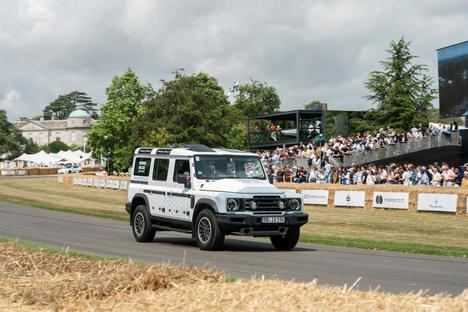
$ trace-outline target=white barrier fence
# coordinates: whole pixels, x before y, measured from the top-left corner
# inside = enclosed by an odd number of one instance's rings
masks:
[[[87,178],[81,177],[75,177],[72,182],[73,185],[104,188],[115,189],[128,190],[128,181],[114,179],[96,178],[91,177]],[[62,176],[57,176],[57,183],[63,183],[64,177]]]
[[[424,211],[447,212],[457,212],[457,206],[458,194],[419,193],[417,199],[417,211]],[[374,191],[372,195],[372,208],[379,208],[408,210],[410,205],[409,200],[410,193],[406,192],[386,192]],[[337,207],[365,207],[366,191],[335,191],[333,203]],[[317,190],[305,189],[300,191],[303,196],[305,204],[316,205],[320,205],[329,206],[329,190]],[[466,202],[466,208],[468,211],[468,196]],[[285,191],[289,193],[290,189],[283,189]]]
[[[458,194],[419,193],[417,197],[417,211],[453,212],[457,212],[457,206]],[[381,208],[409,210],[409,192],[384,192],[374,191],[372,195],[372,208]],[[126,190],[128,189],[129,181],[125,180],[109,179],[93,177],[83,178],[85,177],[75,177],[73,180],[73,185]],[[337,207],[365,207],[366,191],[334,191],[334,205]],[[304,196],[304,204],[329,206],[329,190],[319,190],[305,189],[300,192]],[[291,189],[281,188],[287,193],[295,193],[296,189]],[[63,183],[63,176],[58,176],[57,183]],[[468,210],[468,198],[467,196],[465,209]]]

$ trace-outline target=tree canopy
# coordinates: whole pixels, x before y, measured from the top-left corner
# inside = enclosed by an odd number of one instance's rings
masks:
[[[386,59],[380,62],[383,70],[371,72],[365,85],[368,91],[366,98],[376,104],[376,108],[368,113],[365,120],[353,120],[354,124],[360,126],[357,128],[368,129],[377,128],[381,126],[387,126],[402,130],[406,130],[420,123],[428,123],[429,110],[432,108],[432,100],[435,98],[436,90],[432,88],[432,80],[427,74],[428,70],[426,65],[417,64],[413,64],[413,60],[417,57],[410,53],[410,43],[401,38],[398,42],[392,41],[390,47],[387,51],[389,55]]]
[[[70,149],[70,148],[68,145],[61,141],[54,141],[50,143],[42,147],[42,148],[45,152],[52,153],[57,153],[61,151],[66,151]]]
[[[151,96],[144,104],[144,111],[136,124],[136,132],[140,138],[145,138],[143,142],[149,145],[157,145],[162,146],[174,143],[198,143],[210,146],[225,146],[227,137],[234,119],[234,115],[223,89],[216,79],[205,73],[199,73],[187,75],[180,71],[176,71],[173,79],[168,81],[162,81],[162,87]]]
[[[23,153],[34,153],[38,151],[38,146],[30,140],[22,136],[21,131],[16,128],[13,124],[8,121],[7,116],[5,110],[0,110],[0,159],[12,159],[17,157]]]
[[[322,105],[327,103],[324,103],[319,100],[314,100],[304,106],[304,109],[308,110],[312,110],[316,108],[317,105]]]
[[[97,109],[97,103],[93,102],[91,98],[85,92],[77,91],[73,91],[69,93],[64,95],[59,95],[58,98],[53,101],[46,106],[43,111],[44,118],[49,121],[53,117],[62,120],[67,118],[73,110],[79,109],[83,110],[87,112],[94,118],[98,118]]]
[[[234,92],[234,108],[244,117],[248,117],[271,113],[279,110],[281,102],[275,87],[269,85],[252,79],[251,82],[234,86],[233,90]]]
[[[138,117],[142,111],[142,102],[145,98],[148,88],[139,81],[135,73],[130,68],[120,76],[114,77],[109,87],[106,89],[107,101],[101,108],[101,117],[93,126],[88,134],[88,142],[96,157],[105,153],[112,152],[112,163],[116,170],[124,170],[130,165],[134,149],[137,143],[133,140],[132,131]]]

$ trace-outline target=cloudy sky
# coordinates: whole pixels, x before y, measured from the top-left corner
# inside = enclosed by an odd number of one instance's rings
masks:
[[[380,0],[354,1],[350,0],[280,1],[204,1],[110,0],[106,1],[84,0],[77,1],[45,0],[0,0],[0,109],[6,109],[10,121],[22,116],[31,117],[40,113],[44,106],[61,94],[76,90],[86,91],[98,103],[105,102],[105,90],[112,78],[131,67],[141,79],[158,87],[160,79],[169,79],[174,69],[184,68],[187,73],[204,71],[218,78],[226,90],[236,82],[244,83],[253,78],[277,87],[282,103],[282,109],[296,109],[315,99],[329,103],[329,109],[367,109],[372,105],[362,98],[366,92],[363,85],[370,71],[378,69],[391,40],[397,40],[402,36],[412,42],[412,53],[421,57],[417,61],[427,64],[434,79],[437,74],[436,49],[468,39],[468,0]]]

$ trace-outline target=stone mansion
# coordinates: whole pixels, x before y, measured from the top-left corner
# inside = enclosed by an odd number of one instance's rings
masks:
[[[38,145],[44,145],[49,144],[55,141],[61,141],[68,145],[86,146],[85,138],[92,125],[95,121],[86,111],[80,110],[74,110],[66,120],[23,120],[14,122],[15,127],[19,129],[24,137],[30,139]]]

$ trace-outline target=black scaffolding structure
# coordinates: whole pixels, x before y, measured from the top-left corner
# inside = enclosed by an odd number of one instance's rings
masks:
[[[266,150],[273,149],[279,146],[286,145],[294,145],[311,141],[318,142],[324,139],[325,125],[325,110],[291,110],[293,111],[277,112],[259,116],[249,117],[247,131],[247,145],[249,150]]]

